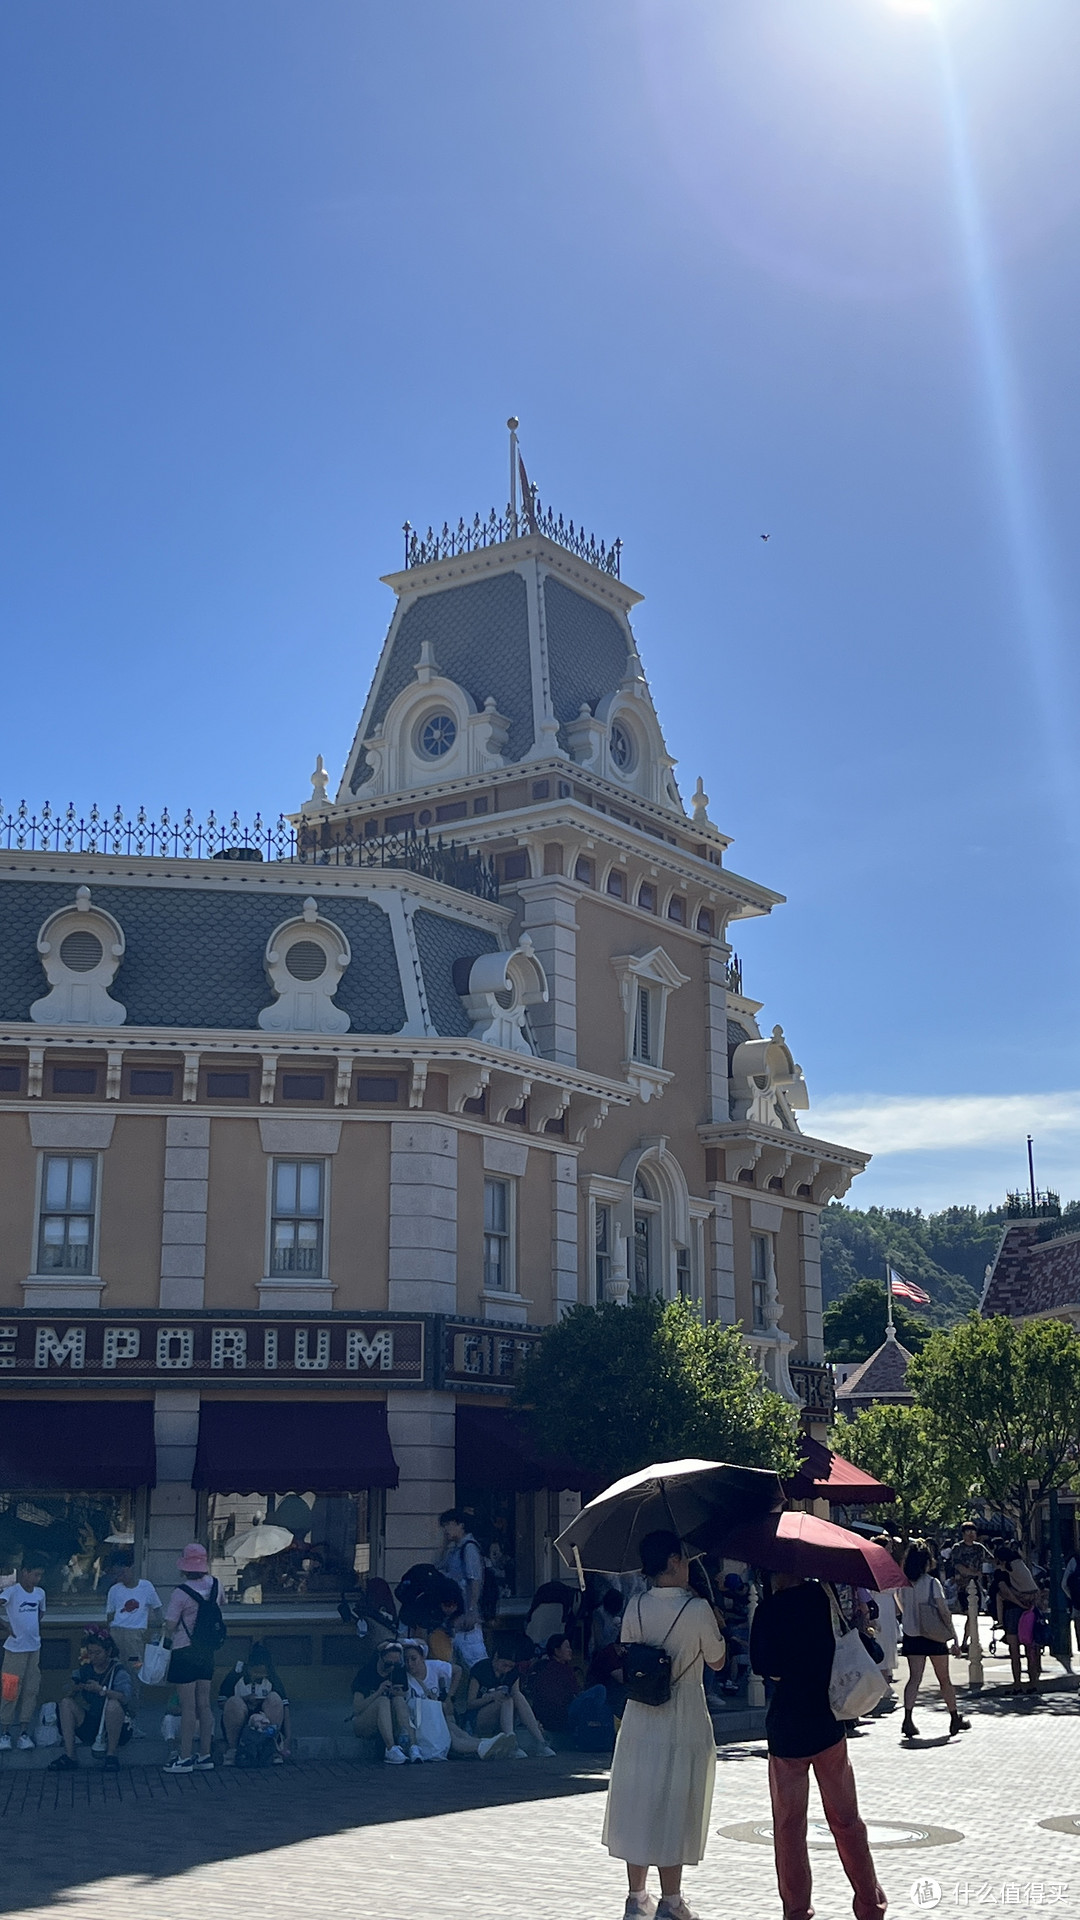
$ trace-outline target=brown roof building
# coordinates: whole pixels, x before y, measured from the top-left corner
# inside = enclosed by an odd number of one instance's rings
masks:
[[[1080,1233],[1062,1233],[1059,1217],[1017,1221],[1005,1228],[994,1264],[989,1271],[980,1310],[984,1316],[1003,1315],[1016,1319],[1053,1316],[1080,1327]]]
[[[907,1405],[913,1404],[913,1397],[906,1387],[906,1376],[912,1355],[896,1338],[891,1328],[884,1342],[868,1359],[836,1389],[836,1411],[849,1417],[879,1402]]]

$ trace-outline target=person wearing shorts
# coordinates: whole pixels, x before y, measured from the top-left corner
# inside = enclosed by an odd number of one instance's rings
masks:
[[[213,1717],[211,1694],[215,1652],[192,1644],[200,1611],[195,1596],[220,1601],[220,1583],[210,1575],[207,1551],[200,1543],[189,1543],[176,1563],[184,1582],[174,1590],[165,1612],[165,1630],[170,1637],[171,1655],[167,1681],[178,1690],[181,1712],[180,1750],[164,1771],[180,1773],[214,1770],[212,1755]],[[200,1752],[193,1757],[192,1750],[197,1728]]]
[[[104,1770],[118,1770],[118,1748],[132,1738],[131,1708],[134,1684],[130,1672],[110,1635],[99,1631],[90,1634],[80,1651],[80,1663],[72,1677],[72,1691],[59,1702],[58,1716],[65,1752],[51,1763],[50,1770],[73,1770],[76,1766],[75,1743],[104,1750]]]

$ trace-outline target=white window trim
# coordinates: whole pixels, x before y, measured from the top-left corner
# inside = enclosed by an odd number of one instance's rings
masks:
[[[99,1150],[79,1146],[61,1147],[38,1148],[31,1233],[32,1237],[27,1277],[24,1284],[24,1306],[39,1305],[44,1308],[93,1308],[99,1306],[105,1284],[100,1274],[100,1239],[104,1154]],[[46,1158],[90,1158],[95,1162],[94,1181],[94,1221],[90,1271],[85,1274],[59,1271],[42,1273],[39,1266],[42,1206],[44,1194],[44,1170]]]
[[[276,1152],[267,1156],[267,1170],[264,1257],[264,1275],[260,1288],[299,1290],[308,1288],[325,1292],[329,1281],[329,1255],[332,1157],[298,1150],[294,1152]],[[321,1270],[319,1274],[276,1274],[273,1270],[273,1235],[275,1170],[279,1162],[297,1163],[304,1162],[319,1162],[323,1169],[322,1222],[322,1251]]]
[[[485,1283],[486,1263],[483,1244],[487,1233],[486,1224],[482,1224],[480,1299],[485,1302],[515,1301],[522,1302],[523,1298],[519,1290],[518,1231],[519,1212],[518,1179],[512,1175],[486,1169],[484,1173],[484,1192],[489,1181],[501,1183],[507,1190],[507,1213],[506,1250],[507,1272],[510,1285],[504,1288],[490,1288]]]
[[[626,1181],[597,1175],[585,1175],[582,1180],[587,1202],[587,1257],[586,1298],[588,1304],[599,1304],[596,1289],[595,1262],[596,1209],[599,1204],[611,1208],[612,1231],[611,1262],[611,1281],[616,1284],[618,1295],[613,1291],[609,1297],[615,1298],[624,1294],[627,1277],[625,1261],[626,1257],[625,1212],[628,1190]],[[618,1262],[622,1252],[622,1267]]]
[[[611,962],[618,980],[624,1015],[624,1054],[623,1067],[626,1079],[644,1103],[660,1095],[673,1075],[663,1067],[668,1003],[671,993],[689,981],[689,976],[682,973],[660,945],[643,954],[616,956]],[[651,991],[652,999],[650,1010],[653,1028],[650,1050],[655,1058],[649,1062],[638,1061],[634,1055],[639,990],[644,987]]]

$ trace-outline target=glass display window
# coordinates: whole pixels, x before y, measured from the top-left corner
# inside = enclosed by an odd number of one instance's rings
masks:
[[[207,1522],[211,1571],[220,1580],[226,1602],[243,1604],[326,1602],[354,1585],[356,1574],[371,1571],[372,1512],[374,1497],[368,1490],[336,1493],[292,1491],[247,1493],[210,1492],[207,1496]]]
[[[138,1552],[137,1495],[132,1489],[116,1490],[38,1492],[0,1491],[0,1584],[10,1584],[21,1567],[42,1566],[42,1584],[50,1603],[77,1602],[88,1595],[104,1597],[112,1580],[117,1555],[133,1548]]]

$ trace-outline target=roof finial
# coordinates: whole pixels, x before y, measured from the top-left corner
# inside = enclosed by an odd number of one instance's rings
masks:
[[[704,790],[702,777],[699,775],[694,793],[692,797],[693,821],[698,824],[710,824],[707,810],[710,803],[709,797]]]
[[[515,535],[517,531],[517,467],[518,461],[517,432],[519,421],[517,416],[510,416],[507,421],[510,437],[510,483],[509,502],[511,526]]]
[[[327,793],[328,775],[321,753],[317,755],[316,766],[310,777],[312,788],[312,794],[301,810],[305,813],[324,813],[330,806]]]

